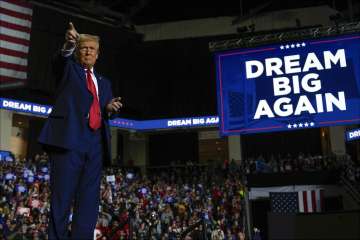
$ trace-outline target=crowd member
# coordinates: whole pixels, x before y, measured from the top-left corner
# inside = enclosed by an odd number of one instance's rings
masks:
[[[100,54],[100,39],[98,35],[84,34],[79,34],[72,23],[70,22],[65,33],[65,40],[62,48],[57,51],[51,62],[55,82],[57,86],[52,110],[46,120],[37,140],[48,153],[51,167],[51,182],[50,187],[51,195],[50,200],[51,208],[48,234],[50,239],[67,239],[70,211],[73,207],[72,216],[71,239],[88,239],[92,237],[98,216],[99,196],[102,167],[103,163],[111,161],[109,116],[118,113],[122,105],[119,97],[113,98],[110,81],[99,73],[95,67],[98,58]]]

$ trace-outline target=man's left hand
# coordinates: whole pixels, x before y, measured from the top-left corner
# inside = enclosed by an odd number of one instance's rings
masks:
[[[117,98],[113,98],[106,106],[106,108],[107,112],[112,113],[114,113],[119,112],[120,108],[124,107],[123,106],[123,104],[121,102],[121,97],[115,97]]]

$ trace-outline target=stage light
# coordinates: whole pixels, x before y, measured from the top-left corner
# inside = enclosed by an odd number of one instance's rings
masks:
[[[360,31],[360,22],[353,22],[349,23],[337,24],[342,18],[340,14],[336,14],[329,17],[336,23],[332,26],[326,26],[312,27],[297,29],[293,31],[289,31],[278,29],[276,33],[270,33],[261,35],[257,35],[241,36],[239,38],[223,40],[219,41],[214,41],[209,43],[209,50],[212,51],[228,50],[237,48],[250,47],[254,47],[265,44],[276,43],[280,41],[288,41],[295,40],[312,38],[314,37],[329,36],[341,34],[347,34],[356,33]],[[237,32],[241,35],[246,35],[249,33],[249,29],[256,27],[250,25],[248,26],[244,26],[237,28]]]

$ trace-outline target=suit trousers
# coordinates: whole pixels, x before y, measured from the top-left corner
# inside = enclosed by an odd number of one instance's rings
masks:
[[[88,127],[85,139],[79,139],[79,141],[85,141],[89,144],[87,151],[67,150],[53,150],[49,152],[50,164],[51,171],[50,182],[51,197],[50,202],[50,215],[48,231],[49,239],[93,239],[96,224],[99,210],[100,198],[100,189],[103,153],[103,149],[101,129],[93,131]],[[71,233],[69,233],[69,224],[71,220]],[[70,215],[72,209],[72,219]]]

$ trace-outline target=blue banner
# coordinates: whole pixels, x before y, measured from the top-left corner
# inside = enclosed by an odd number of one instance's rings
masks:
[[[11,152],[10,151],[6,151],[0,150],[0,161],[11,161],[13,160],[13,156]]]
[[[144,120],[141,121],[129,119],[119,118],[114,119],[109,121],[110,126],[124,129],[140,131],[147,131],[159,129],[187,128],[206,127],[217,127],[219,122],[218,116],[202,116],[198,117],[190,117],[186,118],[166,119]],[[0,109],[5,109],[14,111],[19,112],[23,112],[35,115],[46,116],[50,114],[52,110],[51,106],[28,102],[21,101],[12,99],[0,98]]]
[[[356,129],[354,129],[347,131],[346,132],[346,139],[347,141],[351,141],[355,140],[360,139],[360,128]]]
[[[110,126],[116,127],[123,128],[131,129],[139,131],[144,131],[160,129],[188,128],[205,127],[211,127],[218,126],[219,119],[218,116],[206,116],[202,117],[191,117],[187,118],[167,119],[145,120],[140,121],[127,119],[118,118],[110,121]]]
[[[360,34],[353,34],[312,40],[288,42],[247,49],[240,49],[215,53],[215,58],[217,70],[217,87],[218,109],[220,121],[220,131],[222,135],[233,135],[263,132],[293,130],[336,125],[355,124],[360,122]]]
[[[50,106],[39,104],[10,99],[0,98],[0,110],[1,108],[18,112],[23,112],[38,115],[46,116],[50,114],[52,110],[52,107]]]

